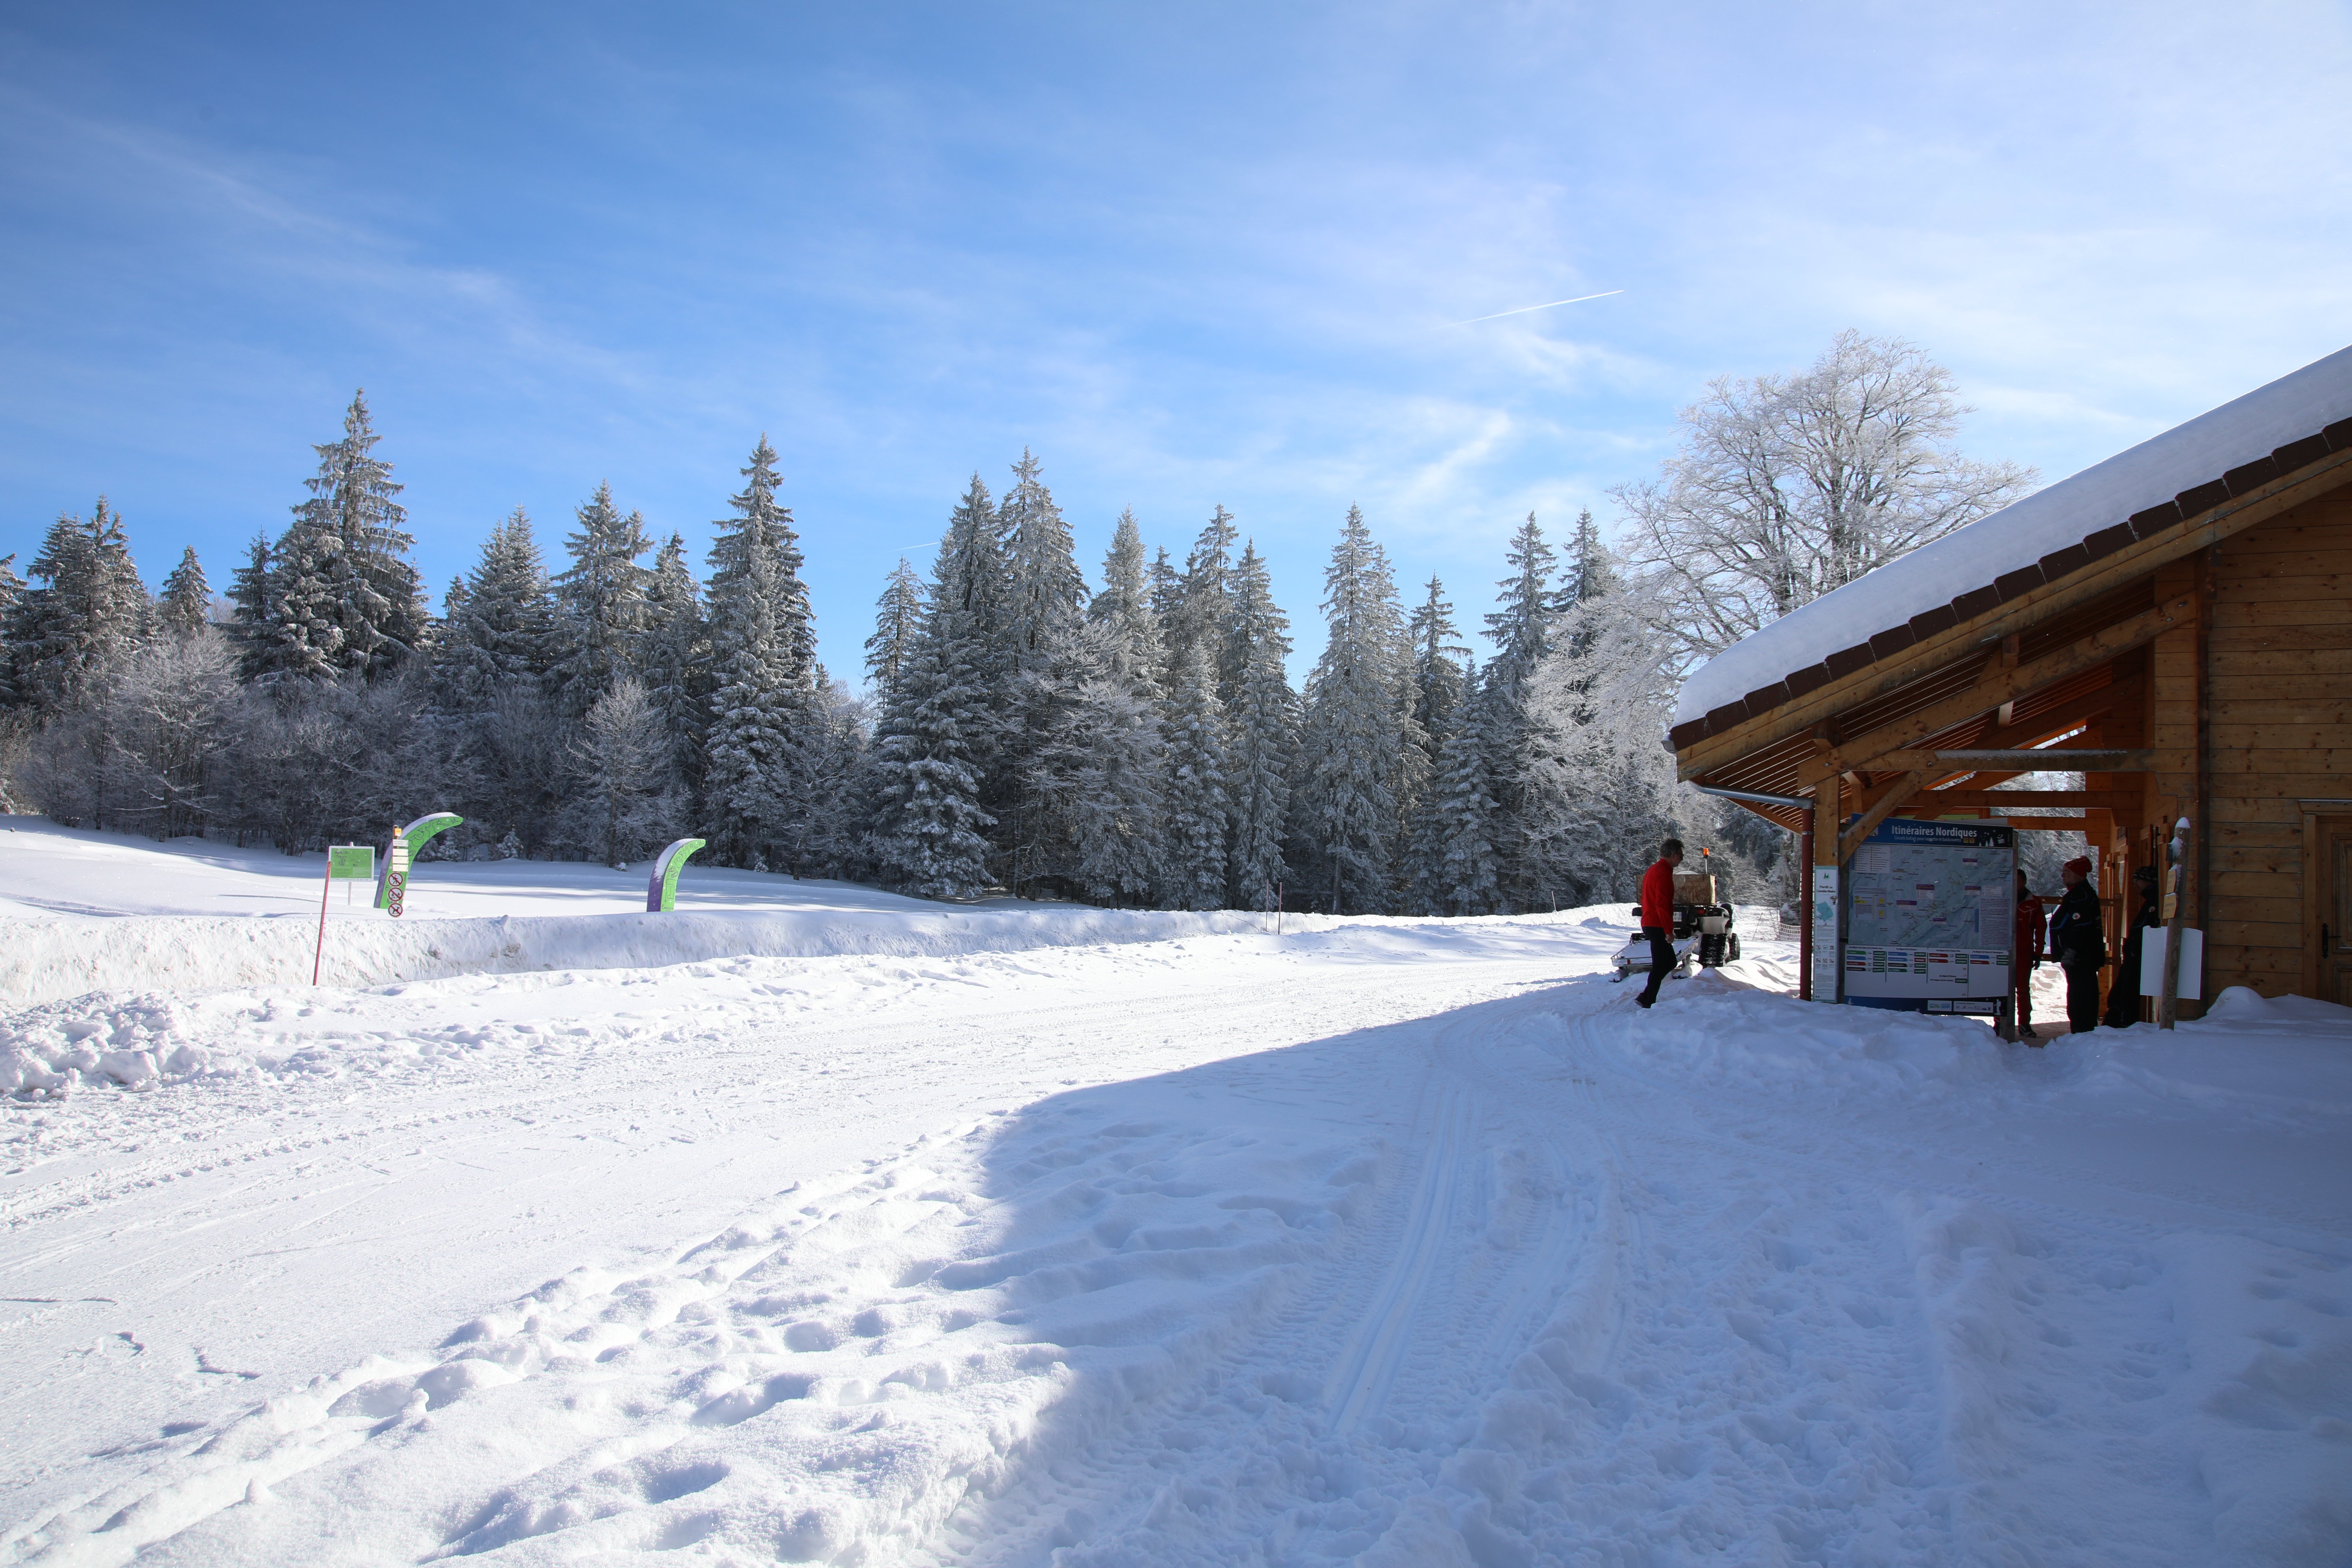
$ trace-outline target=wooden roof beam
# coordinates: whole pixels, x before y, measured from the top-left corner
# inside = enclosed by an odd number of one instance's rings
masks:
[[[2195,595],[2185,594],[2032,662],[2004,669],[1995,661],[1971,688],[1827,751],[1799,768],[1799,788],[1810,788],[1832,774],[1861,769],[1880,756],[2051,684],[2095,668],[2195,618]]]
[[[2036,748],[2075,729],[2089,719],[2138,700],[2144,695],[2141,677],[2135,675],[2126,679],[2113,682],[2069,700],[2034,717],[1993,728],[1974,743],[1988,749]]]
[[[1840,835],[1837,859],[1841,866],[1852,860],[1857,847],[1892,813],[1907,803],[1924,789],[1928,778],[1927,773],[1914,771],[1884,795],[1851,826]]]
[[[1925,770],[2022,773],[2045,772],[2149,773],[2156,771],[2151,750],[2051,747],[2040,749],[1899,750],[1881,753],[1867,763],[1871,772]]]
[[[2104,809],[2129,808],[2143,804],[2143,796],[2137,791],[2056,790],[2021,790],[1958,787],[1948,789],[1924,791],[1897,810],[1904,816],[1977,809],[2076,807]]]

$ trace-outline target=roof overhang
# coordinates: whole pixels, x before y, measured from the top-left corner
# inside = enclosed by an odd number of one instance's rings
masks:
[[[1723,791],[1780,797],[1780,804],[1741,803],[1792,831],[1810,826],[1804,812],[1785,802],[1808,795],[1826,777],[1851,775],[1864,801],[1920,771],[1918,752],[2029,750],[2049,745],[2137,690],[2146,644],[2195,613],[2189,601],[2157,602],[2156,571],[2352,481],[2352,421],[2343,421],[2125,521],[2095,529],[2077,544],[1957,596],[1948,605],[1675,730],[1671,739],[1682,779]],[[1963,806],[1948,787],[1979,788],[2026,769],[1957,765],[1929,773],[1927,784],[1899,808],[1907,815]],[[2058,749],[2049,771],[2128,771],[2069,765]]]

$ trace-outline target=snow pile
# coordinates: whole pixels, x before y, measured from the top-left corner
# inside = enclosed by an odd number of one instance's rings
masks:
[[[322,978],[328,986],[366,986],[471,973],[659,967],[728,956],[803,957],[860,953],[919,956],[1020,951],[1052,946],[1160,942],[1192,935],[1260,931],[1270,918],[1242,912],[1191,914],[1066,908],[946,909],[931,905],[922,912],[872,914],[857,911],[721,915],[685,913],[330,922]],[[315,928],[295,921],[122,916],[106,921],[42,921],[16,926],[0,958],[0,1000],[32,1003],[107,990],[307,984],[319,936]]]
[[[2247,1115],[2352,1116],[2352,1009],[2301,997],[2266,999],[2246,987],[2226,988],[2205,1019],[2184,1021],[2169,1033],[2150,1025],[2057,1037],[2030,1057],[1998,1039],[1983,1019],[1817,1005],[1796,1001],[1780,984],[1760,990],[1743,983],[1763,972],[1746,963],[1666,990],[1638,1031],[1593,1042],[1632,1067],[1744,1089],[1801,1094],[1827,1102],[1895,1098],[1926,1103],[2005,1087],[2043,1097],[2053,1091],[2167,1100]]]
[[[1671,723],[1676,727],[1932,609],[2132,516],[2352,415],[2352,348],[2347,348],[2220,406],[1890,563],[1767,626],[1691,673],[1682,688]]]
[[[1049,952],[1081,969],[1100,965],[1093,952],[1110,944],[1137,950],[1128,962],[1145,971],[1183,962],[1192,942],[1221,938],[1264,951],[1342,966],[1576,957],[1592,964],[1622,941],[1624,928],[1581,909],[1555,916],[1447,921],[1288,915],[1278,939],[1260,915],[1015,909],[944,913],[835,928],[812,917],[625,916],[352,925],[331,931],[329,939],[372,938],[378,967],[438,971],[444,977],[365,989],[248,984],[166,991],[80,986],[117,966],[152,984],[155,968],[184,964],[217,977],[201,940],[226,922],[168,919],[44,923],[21,945],[43,954],[45,939],[96,927],[99,938],[44,976],[59,996],[0,1016],[0,1092],[61,1097],[81,1087],[147,1088],[174,1083],[339,1078],[428,1082],[455,1065],[509,1058],[549,1066],[567,1044],[582,1050],[651,1051],[658,1058],[699,1048],[710,1031],[789,1018],[835,1020],[962,992],[986,994],[1054,977],[1035,961]],[[740,950],[762,941],[816,949],[810,956],[770,956]],[[267,922],[226,922],[231,952],[254,931]],[[197,931],[175,942],[147,941],[156,930]],[[727,955],[677,963],[700,946]]]
[[[0,1026],[0,1092],[38,1091],[59,1095],[77,1084],[106,1083],[131,1087],[154,1083],[166,1076],[186,1078],[212,1068],[212,1054],[192,1042],[182,1007],[170,996],[148,995],[95,1009],[77,1008],[45,1016],[14,1018]]]
[[[1827,1097],[1899,1094],[1937,1096],[2003,1079],[2010,1070],[2000,1040],[1981,1021],[1873,1009],[1824,1007],[1740,984],[1735,967],[1729,976],[1706,974],[1664,990],[1640,1031],[1613,1045],[1639,1061],[1715,1084],[1778,1091],[1798,1089]]]

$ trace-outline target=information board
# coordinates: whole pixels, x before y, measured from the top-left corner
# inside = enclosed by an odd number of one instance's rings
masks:
[[[1890,819],[1881,824],[1858,848],[1848,868],[1843,986],[1847,999],[1897,1005],[1969,998],[2002,998],[2013,992],[2015,830],[1994,825]]]
[[[373,880],[374,874],[374,853],[372,846],[330,846],[329,850],[329,878],[333,880]]]

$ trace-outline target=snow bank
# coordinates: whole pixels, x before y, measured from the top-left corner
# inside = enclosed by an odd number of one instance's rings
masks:
[[[2158,436],[1895,560],[1761,629],[1693,672],[1684,683],[1671,723],[1676,727],[1916,616],[2140,512],[2352,415],[2352,348],[2347,348]]]
[[[2256,1117],[2271,1111],[2352,1117],[2352,1008],[2295,996],[2267,1000],[2246,987],[2222,991],[2209,1016],[2168,1032],[2150,1025],[2057,1037],[2038,1051],[2002,1042],[1983,1020],[1798,1002],[1781,985],[1752,990],[1742,978],[1761,972],[1752,962],[1669,986],[1639,1026],[1597,1043],[1651,1071],[1742,1089],[1801,1094],[1822,1101],[1987,1100],[1987,1091],[2006,1087],[2035,1095],[2125,1096]]]
[[[470,973],[669,966],[730,956],[803,957],[851,954],[934,956],[1055,946],[1157,942],[1189,936],[1263,930],[1269,918],[1244,912],[1192,914],[1082,909],[938,910],[928,913],[835,911],[719,915],[685,913],[330,922],[322,982],[332,986],[367,986]],[[0,999],[24,1005],[107,990],[196,990],[309,984],[317,928],[301,921],[124,916],[109,920],[27,921],[12,926],[0,962]]]

